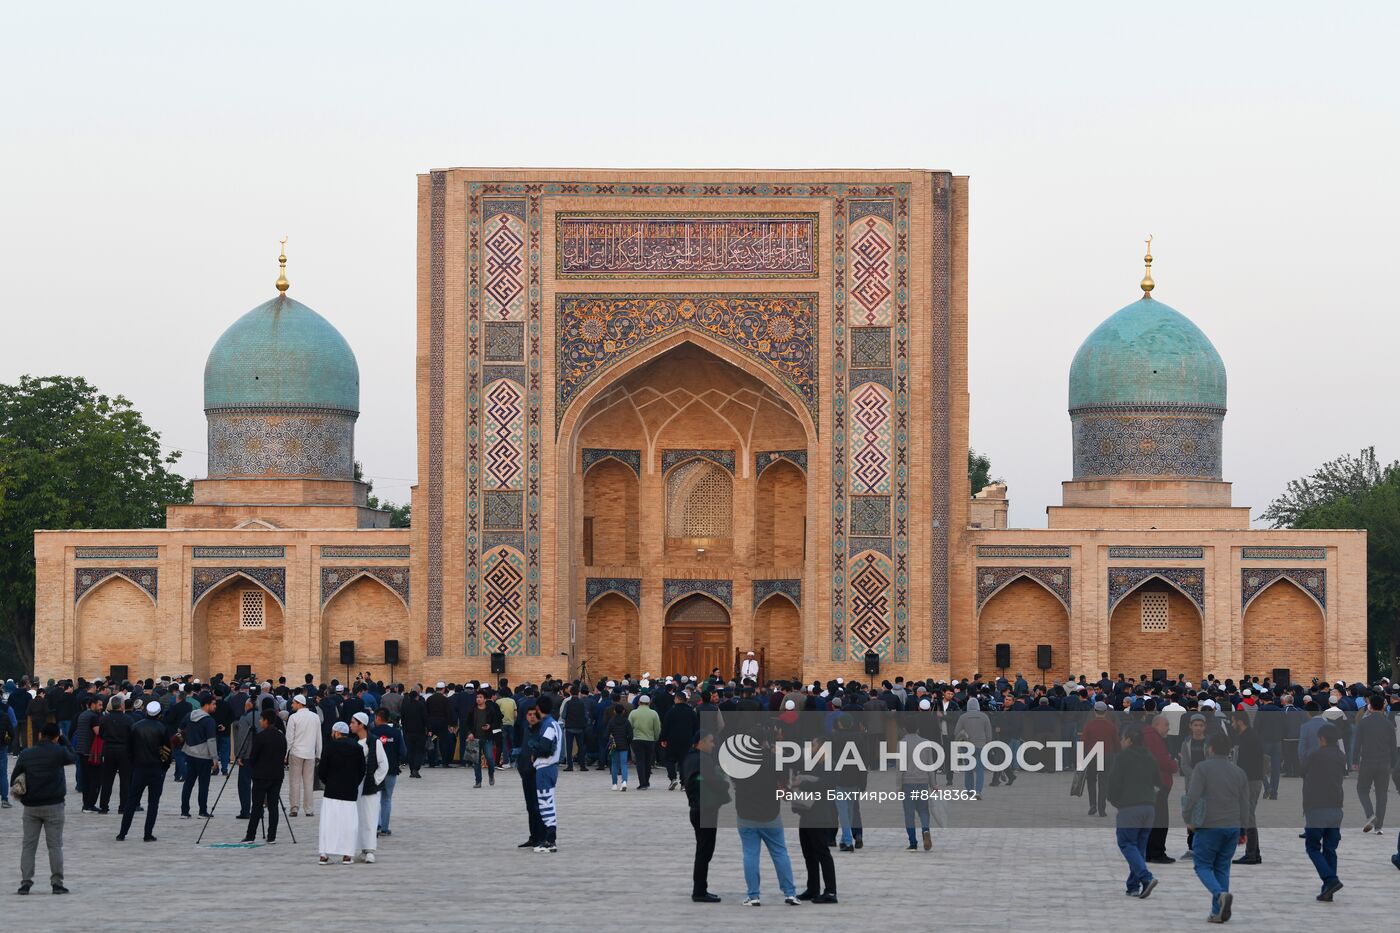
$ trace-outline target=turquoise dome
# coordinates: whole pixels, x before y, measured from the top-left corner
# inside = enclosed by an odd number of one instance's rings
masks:
[[[206,362],[204,381],[204,406],[206,411],[225,409],[317,409],[359,413],[359,373],[355,355],[339,331],[315,311],[283,294],[249,311],[230,326],[216,342]]]
[[[1137,407],[1211,409],[1222,411],[1226,408],[1226,371],[1220,356],[1206,335],[1185,316],[1157,299],[1143,298],[1117,311],[1094,330],[1078,349],[1070,370],[1069,409]]]

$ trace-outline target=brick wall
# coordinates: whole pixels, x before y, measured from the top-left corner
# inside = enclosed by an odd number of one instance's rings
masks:
[[[1126,673],[1131,680],[1141,674],[1151,675],[1153,668],[1165,668],[1170,678],[1183,671],[1190,682],[1199,683],[1203,674],[1201,617],[1193,603],[1175,590],[1163,584],[1149,582],[1121,601],[1115,609],[1110,622],[1109,669],[1111,674]],[[1166,592],[1168,596],[1168,627],[1166,632],[1142,632],[1142,595],[1146,592]]]
[[[783,597],[770,597],[754,613],[754,650],[756,655],[762,651],[766,669],[760,672],[763,679],[778,679],[800,678],[802,654],[800,614],[795,606]]]
[[[614,460],[605,460],[595,465],[584,478],[584,516],[593,520],[593,566],[636,564],[639,558],[638,484],[636,474],[629,468]]]
[[[639,626],[637,610],[629,601],[615,594],[607,594],[594,603],[587,615],[585,636],[581,636],[581,657],[587,659],[590,675],[616,677],[627,672],[639,677]]]
[[[400,666],[422,660],[424,647],[411,642],[408,613],[402,601],[383,584],[369,577],[361,577],[348,585],[334,596],[325,608],[323,618],[325,668],[322,676],[344,676],[344,668],[338,665],[340,640],[354,640],[356,644],[355,669],[371,671],[387,679],[390,673],[383,661],[383,643],[387,638],[400,641]]]
[[[76,651],[78,675],[90,678],[107,677],[111,665],[127,664],[131,678],[155,676],[156,610],[151,600],[140,588],[120,577],[112,576],[103,582],[85,598],[79,607]]]
[[[1284,579],[1270,586],[1249,604],[1244,618],[1243,666],[1240,672],[1270,676],[1274,667],[1289,667],[1293,681],[1308,683],[1312,677],[1328,675],[1325,668],[1322,613],[1316,603],[1296,585]]]
[[[231,680],[239,664],[250,664],[255,675],[266,677],[281,676],[283,669],[283,611],[272,595],[264,594],[265,627],[260,630],[245,630],[240,627],[241,593],[246,590],[265,592],[250,584],[233,581],[205,598],[197,609],[194,622],[194,675],[206,680],[214,674],[221,672]]]
[[[1007,669],[1009,678],[1019,671],[1031,682],[1040,683],[1040,672],[1036,665],[1038,644],[1051,644],[1053,666],[1045,672],[1045,681],[1062,680],[1070,673],[1069,620],[1063,604],[1043,586],[1026,578],[1019,578],[994,595],[984,606],[979,619],[979,637],[978,670],[988,678],[1000,672],[995,663],[995,644],[1008,643],[1011,647],[1011,667]]]
[[[780,461],[767,469],[758,480],[756,496],[756,563],[761,566],[792,566],[801,564],[803,557],[803,539],[806,517],[806,480],[800,469],[788,462]]]

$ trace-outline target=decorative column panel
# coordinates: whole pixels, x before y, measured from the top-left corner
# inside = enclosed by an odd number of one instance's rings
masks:
[[[446,306],[445,227],[446,173],[440,171],[431,173],[429,219],[429,406],[427,509],[427,572],[426,642],[428,657],[440,657],[443,652],[443,616],[444,456]],[[471,290],[476,288],[475,270],[469,270]],[[468,560],[474,562],[473,543],[469,540]],[[474,354],[469,351],[469,367]]]
[[[837,587],[849,585],[851,591],[833,607],[835,621],[844,610],[846,619],[833,625],[833,660],[860,660],[868,650],[894,661],[908,660],[908,458],[909,438],[908,197],[851,198],[845,203],[845,313],[837,312],[837,332],[849,327],[849,369],[840,358],[846,342],[838,338],[837,382],[844,369],[848,383],[849,422],[837,428],[849,441],[849,462],[837,462],[834,472],[844,477],[850,498],[836,514],[838,525],[845,519],[846,542],[837,551],[836,560],[845,564],[845,575],[837,570]],[[838,210],[838,229],[844,213]]]

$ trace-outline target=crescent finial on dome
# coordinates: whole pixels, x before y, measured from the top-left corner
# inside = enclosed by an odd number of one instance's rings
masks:
[[[279,292],[285,294],[289,287],[289,282],[285,274],[286,262],[285,247],[288,237],[284,236],[280,241],[282,245],[279,257],[279,276],[276,282],[276,287]]]
[[[1151,253],[1151,244],[1153,236],[1149,235],[1146,241],[1147,249],[1144,259],[1146,267],[1144,276],[1140,283],[1143,291],[1143,299],[1151,299],[1151,293],[1156,285],[1151,274],[1151,268],[1153,260]]]

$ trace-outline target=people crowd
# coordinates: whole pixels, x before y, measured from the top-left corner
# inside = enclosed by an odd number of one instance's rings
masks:
[[[400,771],[420,780],[425,769],[471,768],[474,789],[495,785],[498,772],[515,770],[522,788],[526,835],[519,848],[553,854],[559,847],[561,773],[606,770],[613,791],[648,791],[662,768],[670,791],[683,790],[695,838],[691,899],[712,904],[708,868],[718,842],[717,813],[732,804],[743,851],[747,906],[760,904],[760,853],[768,850],[785,903],[835,903],[839,857],[866,848],[858,799],[792,806],[808,880],[799,892],[786,847],[778,789],[862,789],[867,775],[849,768],[830,775],[765,773],[759,785],[729,780],[715,764],[716,733],[702,726],[702,713],[819,714],[815,744],[850,742],[860,713],[915,713],[900,728],[984,745],[996,739],[1020,742],[992,712],[1073,713],[1078,716],[1016,719],[1059,731],[1072,721],[1073,738],[1102,751],[1106,769],[1082,774],[1089,816],[1106,817],[1112,804],[1116,845],[1129,867],[1124,893],[1146,899],[1162,880],[1153,871],[1178,861],[1166,852],[1172,825],[1184,826],[1187,858],[1210,896],[1210,920],[1226,923],[1235,909],[1229,883],[1232,865],[1260,865],[1264,858],[1257,818],[1260,801],[1277,800],[1282,777],[1302,779],[1301,837],[1320,878],[1319,900],[1331,901],[1343,886],[1336,870],[1347,778],[1353,774],[1367,834],[1384,831],[1390,784],[1400,793],[1400,686],[1390,683],[1273,683],[1266,677],[1186,679],[1086,675],[1033,685],[1021,674],[939,680],[763,679],[751,653],[732,677],[623,675],[586,681],[385,683],[364,671],[346,683],[214,677],[208,684],[190,676],[133,682],[6,680],[0,705],[0,807],[11,808],[11,785],[24,794],[21,894],[31,889],[38,838],[46,836],[53,891],[63,893],[62,839],[66,765],[72,764],[84,814],[118,814],[120,842],[143,811],[143,840],[152,843],[166,777],[181,785],[181,817],[212,819],[211,780],[237,773],[238,820],[247,820],[244,842],[275,844],[283,820],[319,815],[317,850],[320,864],[374,864],[381,838],[391,835],[392,804]],[[900,772],[908,850],[929,852],[940,816],[923,791],[954,773]],[[962,780],[977,797],[1018,780],[1014,766],[986,776],[980,762]],[[1400,869],[1400,838],[1391,862]]]

